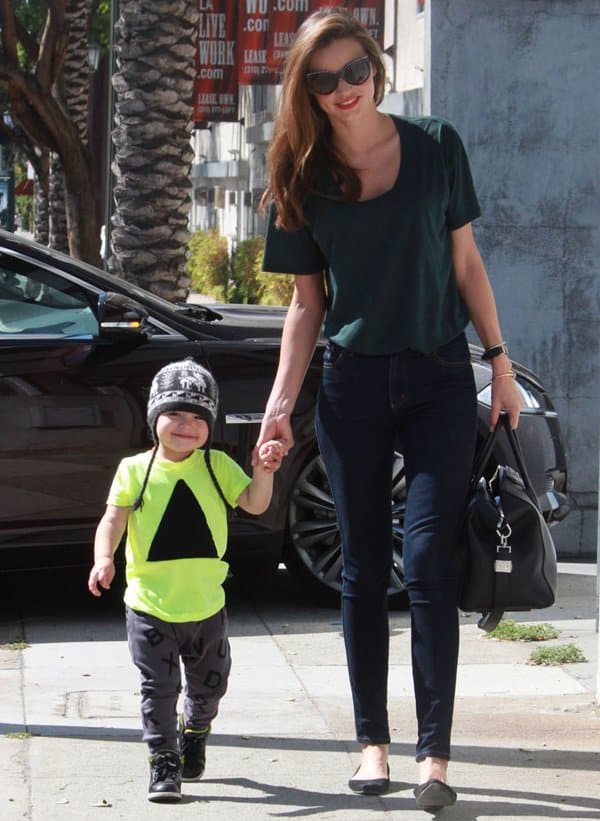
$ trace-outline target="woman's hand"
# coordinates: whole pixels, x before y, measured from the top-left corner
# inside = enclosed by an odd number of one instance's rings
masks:
[[[290,421],[289,414],[281,412],[277,413],[275,412],[271,413],[267,412],[264,417],[256,444],[252,452],[252,456],[251,463],[253,467],[257,465],[258,461],[258,453],[263,444],[272,440],[278,440],[282,449],[282,456],[286,456],[294,444],[293,434]]]
[[[492,379],[492,404],[490,418],[490,429],[494,429],[498,421],[501,411],[507,411],[511,427],[514,431],[518,425],[520,412],[523,406],[523,402],[514,377],[510,376],[501,376]]]

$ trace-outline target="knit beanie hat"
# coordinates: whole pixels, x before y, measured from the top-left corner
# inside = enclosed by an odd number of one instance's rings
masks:
[[[156,420],[161,413],[172,411],[187,411],[201,416],[208,423],[209,433],[206,448],[210,447],[218,406],[218,389],[215,379],[209,371],[190,358],[171,363],[161,369],[154,377],[151,385],[147,409],[147,420],[154,439],[156,440]]]

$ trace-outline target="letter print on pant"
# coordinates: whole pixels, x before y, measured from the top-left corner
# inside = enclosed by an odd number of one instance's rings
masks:
[[[177,658],[181,655],[185,676],[185,688],[183,706],[183,715],[186,728],[202,729],[208,727],[217,714],[219,703],[226,691],[231,662],[227,631],[228,625],[225,609],[204,621],[166,624],[149,615],[127,608],[126,613],[130,651],[133,661],[140,671],[141,681],[143,738],[148,744],[151,753],[165,748],[178,750],[177,717],[177,701],[182,688],[181,669]]]

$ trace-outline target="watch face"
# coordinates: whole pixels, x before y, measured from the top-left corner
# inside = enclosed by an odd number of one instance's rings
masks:
[[[508,349],[505,343],[500,343],[487,349],[486,349],[482,355],[482,360],[488,360],[493,358],[502,354],[508,354]]]

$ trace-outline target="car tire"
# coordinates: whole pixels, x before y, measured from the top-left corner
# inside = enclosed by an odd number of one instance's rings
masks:
[[[287,533],[283,559],[289,572],[312,597],[324,604],[339,604],[341,589],[341,571],[342,565],[340,532],[337,523],[335,508],[324,463],[319,453],[315,453],[305,464],[294,483],[288,508]],[[402,555],[406,493],[406,485],[403,456],[396,451],[394,460],[392,486],[393,566],[388,591],[389,606],[395,609],[407,609],[408,597],[404,582]]]

